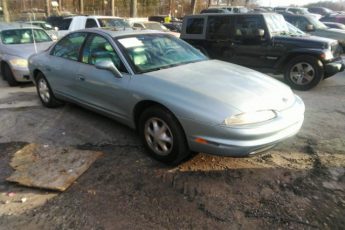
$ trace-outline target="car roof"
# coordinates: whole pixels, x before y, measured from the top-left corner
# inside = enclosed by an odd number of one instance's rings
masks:
[[[248,16],[265,15],[277,15],[277,13],[275,12],[259,12],[257,13],[235,13],[237,14],[229,13],[207,13],[191,15],[187,15],[184,17],[194,17],[211,16],[241,16],[241,15],[244,16],[248,15]]]
[[[43,29],[37,26],[33,25],[32,25],[25,23],[0,23],[0,31],[14,29]]]
[[[122,18],[114,16],[107,16],[103,15],[105,16],[99,15],[74,15],[76,16],[71,16],[63,17],[64,19],[69,18],[78,18],[76,17],[83,18],[92,18],[96,19],[101,18],[109,18],[118,19],[122,19]]]

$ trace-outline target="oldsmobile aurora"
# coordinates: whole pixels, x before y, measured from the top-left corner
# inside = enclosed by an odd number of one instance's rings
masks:
[[[270,77],[244,67],[217,60],[210,60],[197,50],[183,41],[168,34],[152,31],[125,31],[117,32],[98,29],[91,29],[70,33],[49,49],[30,58],[29,62],[30,76],[36,85],[39,98],[45,106],[50,107],[61,105],[62,101],[69,101],[111,117],[132,128],[136,128],[149,154],[156,159],[166,163],[177,164],[193,151],[229,156],[245,156],[266,150],[281,141],[296,134],[302,126],[304,115],[304,104],[300,98],[293,93],[289,87]]]

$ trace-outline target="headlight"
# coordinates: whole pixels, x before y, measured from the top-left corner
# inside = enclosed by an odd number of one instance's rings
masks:
[[[270,110],[266,110],[264,111],[260,111],[244,113],[238,114],[233,116],[226,119],[225,118],[224,124],[229,126],[240,125],[244,125],[249,124],[258,123],[270,120],[276,117],[276,113],[274,111]]]
[[[20,67],[24,67],[22,68],[28,67],[28,61],[25,59],[18,58],[10,60],[11,65],[13,66]]]
[[[325,53],[321,54],[321,58],[323,58],[325,60],[329,60],[334,58],[333,53],[332,54],[331,50],[327,50]]]

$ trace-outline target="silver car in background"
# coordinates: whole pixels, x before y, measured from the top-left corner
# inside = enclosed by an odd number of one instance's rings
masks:
[[[11,23],[0,23],[0,60],[1,74],[4,80],[6,80],[10,86],[16,86],[20,82],[26,82],[30,81],[29,75],[28,62],[28,57],[35,53],[46,49],[53,44],[53,42],[49,35],[42,29],[38,27],[25,24]]]
[[[217,60],[210,60],[197,50],[183,41],[166,33],[147,31],[130,32],[126,31],[117,32],[98,29],[90,29],[71,33],[63,38],[48,50],[30,57],[29,61],[30,75],[35,83],[39,96],[44,106],[51,107],[61,105],[62,101],[69,101],[106,115],[132,128],[136,128],[149,154],[156,159],[166,163],[177,164],[193,151],[229,156],[246,156],[266,150],[281,141],[296,134],[301,128],[304,118],[304,103],[284,84],[265,75],[247,68]]]

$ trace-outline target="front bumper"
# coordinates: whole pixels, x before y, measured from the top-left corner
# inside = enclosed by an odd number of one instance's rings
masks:
[[[329,63],[327,63],[324,65],[325,69],[325,78],[331,77],[339,72],[340,72],[344,71],[345,67],[343,60],[341,58],[337,60]]]
[[[20,67],[16,67],[12,66],[11,68],[15,79],[17,80],[15,81],[22,82],[29,82],[31,81],[30,76],[29,70],[26,66],[26,68]]]
[[[261,124],[243,126],[239,127],[213,126],[209,126],[194,122],[188,121],[181,122],[185,129],[189,146],[192,151],[201,152],[218,155],[242,157],[264,151],[272,147],[283,140],[297,134],[303,124],[305,107],[303,101],[296,95],[296,101],[290,108],[277,112],[278,116],[274,119]],[[200,140],[203,140],[201,144]]]

